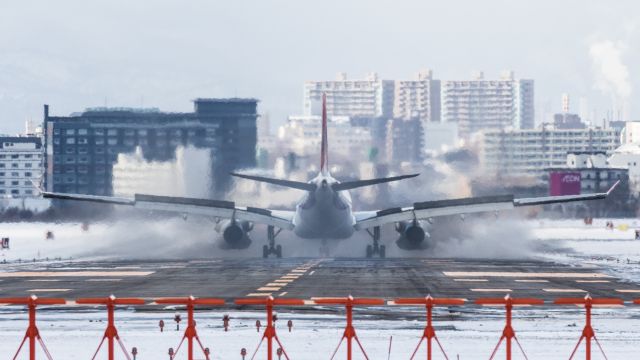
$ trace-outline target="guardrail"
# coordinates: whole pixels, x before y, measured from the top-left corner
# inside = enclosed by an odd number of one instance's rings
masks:
[[[274,340],[278,346],[274,354],[279,358],[290,359],[276,333],[275,318],[273,311],[274,306],[341,305],[346,309],[346,324],[342,338],[329,359],[333,359],[345,339],[347,344],[347,359],[351,360],[353,355],[351,340],[355,340],[364,357],[369,358],[358,338],[353,323],[353,306],[417,305],[425,306],[426,311],[426,324],[421,339],[409,359],[414,359],[423,341],[426,341],[426,358],[432,360],[432,341],[435,340],[444,358],[449,359],[437,337],[433,325],[432,311],[435,306],[465,306],[467,299],[453,298],[434,298],[429,295],[423,298],[399,298],[389,301],[383,299],[361,298],[313,298],[309,300],[267,297],[263,298],[245,298],[237,299],[232,303],[238,306],[262,306],[266,312],[266,326],[258,344],[250,359],[254,359],[265,339],[267,340],[266,359],[273,360],[274,353]],[[206,360],[210,360],[210,349],[203,346],[197,334],[194,310],[196,306],[222,306],[227,303],[222,299],[214,298],[196,298],[192,296],[181,298],[161,298],[151,301],[135,298],[117,298],[113,295],[106,298],[83,298],[74,300],[76,304],[87,305],[105,305],[107,310],[107,328],[92,359],[95,359],[105,341],[107,341],[108,360],[114,360],[116,341],[127,360],[132,360],[118,334],[115,324],[115,308],[120,305],[137,306],[160,304],[185,305],[188,314],[187,325],[182,338],[176,350],[169,348],[168,354],[170,360],[174,360],[183,343],[187,340],[187,359],[194,360],[194,342],[197,343]],[[514,339],[526,360],[526,354],[519,342],[512,324],[512,312],[514,307],[521,306],[565,305],[582,306],[585,310],[585,324],[578,342],[568,359],[573,359],[580,345],[584,340],[586,360],[591,360],[591,340],[595,342],[605,359],[606,355],[591,326],[593,306],[624,306],[623,300],[616,298],[593,298],[588,295],[583,298],[559,298],[549,302],[533,298],[513,298],[508,295],[503,298],[481,298],[474,301],[476,305],[504,307],[506,323],[500,338],[489,359],[494,358],[501,344],[505,343],[507,360],[512,359],[512,341]],[[59,298],[39,298],[34,295],[24,298],[0,298],[0,304],[25,305],[28,310],[28,326],[24,337],[12,360],[17,359],[25,343],[29,342],[29,360],[36,360],[36,342],[40,345],[47,359],[53,360],[41,336],[36,323],[36,313],[38,305],[61,305],[70,304],[67,300]],[[229,317],[225,315],[223,319],[225,331],[229,330]],[[248,355],[244,347],[240,354],[243,360]],[[134,360],[138,354],[135,346],[131,351]],[[180,317],[176,315],[176,322],[179,330]],[[632,304],[640,305],[640,298],[632,302]],[[256,325],[259,333],[261,324],[258,319]],[[160,330],[164,328],[164,322],[160,320]],[[291,332],[292,322],[288,321],[288,327]]]

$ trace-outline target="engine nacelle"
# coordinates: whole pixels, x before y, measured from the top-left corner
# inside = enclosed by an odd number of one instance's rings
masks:
[[[396,223],[396,231],[401,235],[396,242],[397,246],[404,250],[412,250],[428,248],[431,244],[424,240],[430,238],[430,235],[418,221],[408,221],[406,222],[400,222]]]
[[[231,220],[233,221],[228,221],[224,224],[222,224],[222,235],[224,240],[227,247],[235,249],[244,249],[249,247],[251,243],[251,240],[247,233],[253,229],[253,224],[248,221],[241,221]]]

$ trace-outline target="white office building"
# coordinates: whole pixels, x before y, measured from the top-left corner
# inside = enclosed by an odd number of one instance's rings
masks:
[[[39,196],[39,192],[34,184],[39,184],[42,176],[42,163],[43,151],[42,142],[40,137],[0,137],[0,198],[31,198]]]
[[[585,129],[557,129],[550,125],[534,129],[514,129],[498,131],[494,130],[485,132],[482,138],[481,157],[482,164],[487,175],[502,177],[539,176],[544,175],[545,169],[550,168],[564,167],[567,163],[567,155],[571,153],[590,152],[597,152],[612,153],[619,145],[619,133],[614,129],[589,128]]]
[[[497,79],[485,79],[482,72],[475,74],[472,80],[450,81],[442,81],[442,118],[444,122],[454,122],[458,124],[458,132],[461,137],[468,138],[476,132],[509,129],[530,129],[534,127],[534,80],[515,79],[513,71],[506,71]]]

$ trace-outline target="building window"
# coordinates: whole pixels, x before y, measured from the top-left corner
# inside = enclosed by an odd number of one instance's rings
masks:
[[[17,163],[12,163],[12,168],[19,168],[19,164]]]
[[[19,173],[17,172],[12,172],[11,175],[13,177],[19,177]]]
[[[109,138],[107,141],[108,145],[117,145],[117,138]]]
[[[88,134],[88,130],[86,129],[78,129],[78,135],[86,135]]]
[[[11,184],[13,186],[17,186],[19,185],[19,181],[12,181]]]
[[[75,135],[75,129],[67,129],[65,132],[66,135]]]
[[[31,168],[32,167],[32,163],[25,163],[25,167],[27,168]]]
[[[0,194],[6,194],[6,190],[2,189],[0,189]]]
[[[18,159],[19,157],[19,155],[18,154],[15,154],[11,155],[11,158],[14,159]]]
[[[75,138],[66,138],[66,144],[75,144]]]
[[[24,157],[25,159],[29,159],[33,157],[32,156],[31,154],[25,154]]]
[[[0,185],[5,185],[5,181],[4,180],[0,180]]]
[[[0,177],[4,177],[5,175],[5,173],[4,172],[0,172]]]
[[[109,136],[117,136],[118,134],[118,130],[116,129],[108,129],[107,134]]]
[[[95,140],[95,144],[98,145],[104,145],[104,138],[96,138]]]
[[[30,172],[25,172],[25,177],[31,177],[32,175],[32,173]]]
[[[7,155],[0,155],[0,159],[4,159],[6,156]]]
[[[5,164],[4,163],[0,163],[0,168],[5,168]]]
[[[25,190],[25,194],[29,195],[33,195],[33,190]]]
[[[28,186],[32,185],[30,181],[24,181],[24,185],[27,186]]]
[[[100,136],[104,135],[105,132],[104,129],[95,129],[94,132],[95,135],[99,135]]]
[[[17,189],[12,189],[11,192],[12,195],[19,195],[19,190]]]

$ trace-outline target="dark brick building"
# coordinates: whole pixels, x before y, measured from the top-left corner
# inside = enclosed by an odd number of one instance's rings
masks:
[[[195,99],[193,113],[166,113],[153,109],[124,109],[102,108],[90,109],[82,113],[69,116],[50,116],[48,104],[44,106],[45,171],[45,188],[49,191],[102,195],[112,195],[112,170],[119,153],[133,153],[137,146],[141,148],[146,160],[166,161],[173,160],[177,146],[190,146],[209,149],[211,154],[212,196],[220,195],[229,185],[229,170],[256,166],[257,123],[257,99],[227,99]]]

